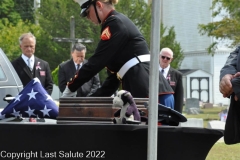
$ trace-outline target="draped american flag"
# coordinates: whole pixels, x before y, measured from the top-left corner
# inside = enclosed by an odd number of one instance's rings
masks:
[[[58,107],[51,97],[42,86],[38,78],[34,78],[34,79],[30,81],[18,95],[6,106],[0,114],[0,119],[4,119],[4,118],[21,116],[24,117],[29,117],[50,118],[55,119],[58,115],[59,108]]]

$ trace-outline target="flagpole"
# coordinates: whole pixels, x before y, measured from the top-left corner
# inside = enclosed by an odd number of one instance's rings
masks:
[[[153,0],[152,3],[152,12],[151,31],[151,35],[150,52],[151,56],[150,71],[149,99],[149,110],[148,115],[149,119],[148,130],[148,151],[147,160],[157,160],[157,156],[158,128],[157,124],[158,116],[158,95],[159,67],[159,61],[158,63],[159,58],[158,56],[160,48],[160,12],[159,8],[161,8],[160,5],[160,0]]]

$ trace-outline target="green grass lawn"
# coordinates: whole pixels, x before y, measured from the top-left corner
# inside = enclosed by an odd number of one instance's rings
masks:
[[[208,121],[215,120],[220,120],[219,115],[219,113],[224,109],[221,107],[216,107],[212,108],[209,108],[205,109],[201,108],[202,113],[196,115],[190,114],[189,115],[184,112],[182,113],[184,114],[186,118],[202,118],[204,122],[204,127],[208,127],[207,126]]]
[[[209,152],[207,158],[206,156],[206,160],[240,160],[240,143],[238,144],[231,145],[227,145],[223,142],[216,142]],[[204,121],[204,127],[208,127],[207,126],[208,121],[215,120],[219,120],[219,116],[218,114],[225,108],[217,107],[213,107],[215,108],[211,108],[205,109],[201,108],[202,113],[201,113],[197,115],[189,115],[183,112],[184,115],[188,118],[202,118]]]
[[[207,158],[206,156],[206,160],[240,160],[240,152],[239,154],[240,148],[240,143],[232,145],[227,145],[223,142],[217,142],[211,149],[209,152]]]

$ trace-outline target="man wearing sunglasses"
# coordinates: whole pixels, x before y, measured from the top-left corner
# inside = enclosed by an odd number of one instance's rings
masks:
[[[171,61],[172,63],[173,55],[173,51],[169,48],[164,48],[160,51],[159,58],[159,68],[160,74],[164,74],[163,75],[167,80],[174,91],[174,101],[175,101],[174,105],[174,109],[179,112],[182,113],[183,101],[183,91],[182,78],[182,74],[178,71],[170,66]]]

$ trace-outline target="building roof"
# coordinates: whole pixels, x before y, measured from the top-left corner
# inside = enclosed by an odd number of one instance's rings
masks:
[[[192,73],[198,70],[199,69],[179,69],[178,71],[182,73],[183,75],[184,76]]]

